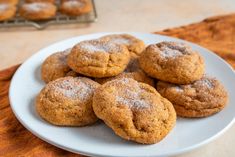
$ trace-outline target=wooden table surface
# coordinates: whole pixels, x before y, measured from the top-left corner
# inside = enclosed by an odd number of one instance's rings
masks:
[[[0,65],[0,69],[3,69],[12,65],[23,62],[25,60],[40,49],[55,42],[71,37],[89,33],[113,31],[126,31],[149,32],[153,32],[164,29],[187,24],[199,21],[209,16],[228,13],[235,12],[235,5],[234,0],[187,0],[177,1],[167,0],[163,1],[157,0],[148,0],[144,1],[136,0],[121,1],[115,0],[96,0],[97,8],[99,17],[98,22],[87,25],[72,25],[52,26],[45,30],[39,31],[29,27],[23,28],[0,29],[0,56],[1,60]],[[235,144],[235,125],[233,125],[226,133],[211,143],[190,152],[176,156],[179,157],[194,157],[201,156],[210,157],[231,156],[235,156],[235,150],[233,147]]]

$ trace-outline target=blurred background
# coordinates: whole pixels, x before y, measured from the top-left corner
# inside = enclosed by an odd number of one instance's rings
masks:
[[[235,0],[179,0],[181,1],[173,0],[95,0],[95,3],[98,16],[97,22],[88,24],[52,25],[43,30],[38,30],[32,27],[1,28],[0,29],[0,56],[1,60],[0,65],[0,69],[3,69],[12,65],[23,62],[25,60],[34,53],[38,51],[39,49],[58,41],[71,37],[89,33],[113,31],[126,31],[149,32],[153,32],[165,29],[179,26],[201,21],[207,17],[235,12]]]

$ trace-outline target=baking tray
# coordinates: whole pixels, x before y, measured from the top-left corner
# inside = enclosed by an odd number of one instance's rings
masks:
[[[52,24],[62,24],[81,23],[89,23],[97,21],[97,14],[94,0],[91,0],[92,4],[92,11],[89,13],[88,13],[73,17],[62,14],[58,11],[57,10],[56,16],[48,20],[39,21],[35,21],[27,20],[19,16],[19,15],[17,12],[15,17],[11,19],[6,21],[0,22],[0,28],[3,27],[9,27],[28,26],[33,26],[38,29],[43,29]],[[56,1],[57,8],[59,8],[59,5],[60,1]],[[24,1],[20,1],[18,8],[23,2]]]

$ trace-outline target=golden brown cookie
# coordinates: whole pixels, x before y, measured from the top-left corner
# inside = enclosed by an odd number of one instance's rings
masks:
[[[46,59],[43,63],[41,69],[41,74],[42,80],[46,82],[47,83],[58,78],[67,76],[71,76],[71,71],[71,70],[67,64],[67,57],[70,52],[70,49],[68,49],[62,52],[58,52],[53,54],[46,58]],[[69,72],[70,72],[70,74],[68,74]]]
[[[175,124],[176,120],[176,114],[174,108],[170,102],[166,99],[161,96],[154,88],[146,84],[140,83],[132,79],[122,78],[124,79],[119,79],[108,82],[102,85],[95,91],[93,99],[93,109],[98,118],[102,119],[116,134],[125,139],[145,144],[152,144],[160,141],[171,131]]]
[[[119,44],[125,45],[127,47],[131,54],[138,55],[140,55],[143,51],[145,49],[145,45],[143,41],[131,35],[127,34],[114,34],[112,35],[107,35],[100,38],[102,40],[107,40],[111,42],[113,42]]]
[[[91,12],[92,8],[92,4],[91,4],[90,0],[63,0],[61,3],[60,9],[62,13],[63,13],[70,16],[77,16],[83,14],[85,14]]]
[[[32,3],[27,3],[22,5],[19,11],[20,16],[21,16],[26,19],[31,20],[36,20],[34,21],[40,20],[44,20],[52,18],[56,15],[56,6],[54,4],[46,2],[34,2]]]
[[[20,0],[0,0],[0,3],[5,3],[13,5],[17,5],[19,1]]]
[[[16,6],[8,3],[0,3],[0,21],[3,21],[8,20],[14,17],[16,12]]]
[[[101,84],[103,84],[107,82],[115,79],[124,78],[131,78],[139,82],[145,83],[150,85],[153,86],[154,86],[154,79],[148,77],[144,71],[140,69],[138,61],[138,58],[134,58],[132,57],[129,62],[128,66],[126,68],[122,73],[118,75],[113,77],[101,78],[95,78],[95,81]]]
[[[70,68],[74,71],[78,73],[82,74],[86,76],[101,78],[104,77],[108,77],[115,76],[123,72],[127,65],[130,59],[129,52],[125,46],[99,40],[89,40],[87,41],[83,41],[79,43],[73,47],[70,54],[69,54],[67,62]]]
[[[228,100],[228,96],[226,91],[223,86],[217,79],[206,76],[203,77],[203,78],[190,84],[186,85],[177,85],[160,81],[157,84],[157,89],[161,95],[171,101],[176,111],[178,116],[194,118],[192,117],[206,117],[216,113],[222,110],[225,106]]]
[[[200,54],[194,51],[187,45],[182,43],[172,42],[160,42],[162,43],[153,44],[149,45],[141,55],[139,60],[140,66],[148,75],[163,81],[169,82],[177,84],[187,84],[199,79],[203,76],[204,71],[205,67],[203,58]]]
[[[95,90],[99,85],[99,84],[87,78],[81,77],[63,77],[65,78],[60,78],[47,84],[40,92],[36,99],[36,109],[38,113],[42,118],[51,123],[55,125],[68,126],[82,126],[92,124],[98,120],[93,111],[92,106],[92,98]]]
[[[55,0],[25,0],[26,3],[38,2],[42,2],[55,3]]]

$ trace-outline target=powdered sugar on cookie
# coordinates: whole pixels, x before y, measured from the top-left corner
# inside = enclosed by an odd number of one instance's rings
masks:
[[[59,83],[54,85],[55,90],[60,93],[61,93],[65,96],[69,98],[82,100],[84,101],[88,99],[92,96],[92,91],[93,93],[94,88],[93,88],[89,85],[85,83],[80,79],[81,80],[76,80],[79,78],[74,78],[72,79],[64,80],[63,82],[59,82]]]
[[[103,42],[92,40],[90,41],[82,42],[79,44],[79,48],[83,51],[85,51],[89,53],[103,52],[104,53],[119,52],[120,52],[120,46],[109,42]]]
[[[112,42],[119,44],[126,44],[124,45],[129,44],[130,44],[130,40],[123,38],[119,37],[121,38],[115,38],[111,39],[111,43]]]
[[[38,12],[42,10],[43,9],[47,8],[47,6],[48,8],[47,3],[34,2],[35,3],[24,4],[24,6],[23,6],[26,10],[34,12]]]
[[[84,43],[86,44],[81,44],[81,49],[82,49],[90,53],[99,52],[106,52],[106,48],[102,45],[95,45],[88,43]]]
[[[167,58],[174,58],[180,56],[182,56],[182,53],[181,52],[177,50],[173,50],[167,47],[164,47],[161,52],[162,53],[160,53],[162,57]]]
[[[64,7],[69,8],[80,8],[84,6],[84,3],[78,0],[71,0],[69,1],[65,1],[63,4]]]
[[[183,89],[180,87],[179,86],[175,86],[174,89],[176,92],[183,92]]]
[[[191,54],[191,49],[186,45],[182,43],[168,42],[163,42],[156,44],[155,47],[156,48],[160,50],[160,53],[161,57],[166,58],[174,58],[185,55],[190,54]]]
[[[214,87],[214,86],[211,79],[209,78],[205,78],[207,77],[203,78],[202,79],[195,82],[194,85],[199,86],[206,87],[204,88],[209,88],[209,89]]]
[[[0,12],[2,12],[6,11],[9,7],[9,5],[7,4],[0,4]]]
[[[141,95],[141,94],[143,91],[138,84],[138,82],[134,81],[137,83],[133,84],[134,83],[130,84],[129,79],[125,78],[117,81],[118,84],[126,86],[125,88],[121,88],[123,89],[117,93],[116,97],[116,101],[121,104],[127,105],[132,108],[139,109],[147,108],[151,106],[147,100],[142,98]]]

